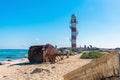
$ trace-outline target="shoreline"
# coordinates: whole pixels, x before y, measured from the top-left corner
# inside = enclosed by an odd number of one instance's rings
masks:
[[[6,60],[7,61],[0,61],[1,65],[11,65],[18,64],[22,63],[29,62],[27,58],[22,58],[18,59],[12,60],[10,58],[10,61]]]
[[[63,60],[55,63],[55,64],[46,63],[36,64],[26,64],[24,63],[28,63],[30,62],[26,59],[28,58],[26,58],[22,60],[22,59],[10,61],[8,62],[7,60],[8,64],[2,65],[0,65],[0,80],[65,80],[63,79],[63,75],[64,75],[69,72],[75,70],[73,69],[79,68],[79,67],[84,65],[87,64],[93,60],[89,59],[80,59],[81,54],[77,54],[79,55],[70,56],[70,57]],[[20,65],[15,65],[15,64],[19,64]],[[20,64],[21,62],[22,64],[22,65]]]

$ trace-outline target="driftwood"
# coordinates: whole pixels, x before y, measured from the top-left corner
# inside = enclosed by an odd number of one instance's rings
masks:
[[[88,63],[88,64],[81,67],[71,72],[66,74],[65,76],[64,74],[64,80],[119,80],[119,52],[117,51],[113,51],[108,54],[102,57],[95,61],[93,61],[90,63]]]

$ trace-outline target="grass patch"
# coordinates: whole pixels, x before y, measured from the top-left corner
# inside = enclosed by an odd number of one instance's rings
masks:
[[[99,58],[106,54],[106,53],[99,51],[91,51],[87,52],[84,52],[81,56],[80,58],[85,59],[94,59]]]

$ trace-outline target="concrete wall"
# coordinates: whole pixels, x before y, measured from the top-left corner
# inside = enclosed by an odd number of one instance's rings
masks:
[[[65,76],[64,74],[64,80],[119,80],[118,77],[119,79],[118,75],[119,77],[119,52],[117,51],[113,51],[108,54],[102,57],[97,60],[92,61],[92,62],[77,69],[71,72],[66,74]]]

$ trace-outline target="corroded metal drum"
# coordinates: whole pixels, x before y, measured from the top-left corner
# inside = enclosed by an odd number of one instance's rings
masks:
[[[32,46],[29,48],[28,55],[28,59],[30,62],[31,63],[35,63],[38,62],[36,63],[49,62],[55,62],[57,51],[57,49],[53,46],[51,44],[48,44],[44,45]]]
[[[44,45],[40,45],[38,46],[32,46],[29,48],[28,55],[28,59],[30,62],[31,63],[39,62],[39,63],[43,62],[43,50],[42,49]]]

